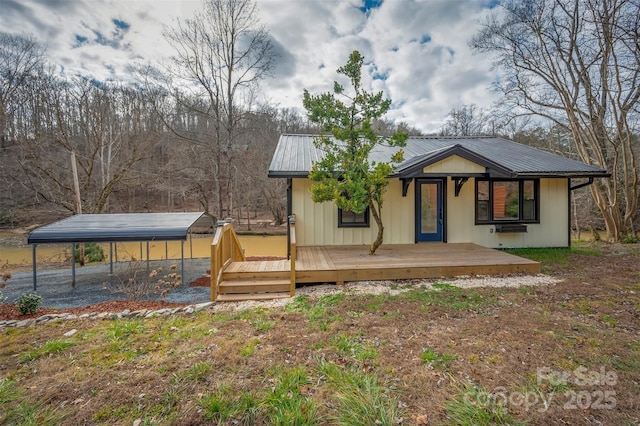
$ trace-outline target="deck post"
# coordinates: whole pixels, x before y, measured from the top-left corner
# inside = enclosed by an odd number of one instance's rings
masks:
[[[290,243],[289,247],[290,251],[290,289],[289,293],[291,298],[295,295],[296,277],[296,259],[297,255],[296,248],[296,239],[295,226],[296,220],[295,215],[292,214],[288,219],[289,223],[289,235]]]
[[[222,253],[224,242],[223,243],[224,238],[225,222],[222,220],[218,220],[211,248],[211,266],[210,270],[211,276],[211,280],[210,301],[216,301],[218,294],[219,276],[223,261],[222,258]]]
[[[211,263],[210,268],[210,274],[211,279],[210,290],[210,300],[214,302],[217,298],[217,245],[213,242],[211,246],[210,263]]]

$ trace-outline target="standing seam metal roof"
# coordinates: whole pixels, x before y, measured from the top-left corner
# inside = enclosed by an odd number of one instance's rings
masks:
[[[458,145],[511,171],[513,176],[578,176],[582,177],[599,176],[609,176],[606,170],[505,139],[494,137],[454,137],[420,136],[407,139],[407,146],[403,148],[405,161],[398,168],[414,163],[416,157],[423,156],[430,158],[430,154]],[[269,168],[269,177],[306,177],[314,161],[318,161],[324,153],[313,144],[315,135],[283,134],[280,138]],[[398,148],[380,146],[371,153],[371,159],[375,161],[388,161]]]
[[[197,224],[204,227],[209,227],[214,225],[210,216],[206,215],[202,212],[189,212],[185,213],[135,213],[113,214],[86,214],[76,215],[39,228],[31,232],[28,237],[28,244],[57,243],[104,242],[133,241],[149,241],[186,240],[190,228]]]

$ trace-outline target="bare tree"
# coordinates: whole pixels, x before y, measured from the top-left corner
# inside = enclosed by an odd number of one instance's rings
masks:
[[[449,117],[439,133],[444,136],[461,136],[484,135],[497,135],[498,127],[490,112],[478,107],[474,104],[470,104],[455,108],[450,111]]]
[[[24,190],[24,186],[11,178],[18,172],[16,163],[11,159],[10,146],[15,145],[17,122],[22,119],[21,112],[25,99],[25,94],[29,92],[29,88],[34,85],[37,75],[44,65],[44,55],[45,49],[31,35],[19,35],[0,32],[0,185],[2,192],[0,199],[0,224],[9,224],[13,226],[16,216],[23,206],[31,201],[29,192]]]
[[[504,106],[517,114],[531,114],[544,117],[570,131],[576,151],[583,162],[607,169],[612,175],[611,179],[601,179],[589,188],[602,215],[610,239],[617,240],[626,235],[634,235],[634,217],[637,213],[639,200],[639,178],[636,139],[639,133],[640,65],[640,0],[533,0],[524,2],[511,0],[501,3],[500,8],[485,21],[481,30],[471,42],[472,47],[481,52],[494,53],[497,65],[505,73],[495,87],[504,93]]]
[[[71,165],[71,152],[77,160],[81,198],[84,212],[99,213],[107,209],[111,196],[124,185],[133,184],[136,177],[135,166],[147,158],[151,146],[156,142],[152,121],[155,116],[151,104],[145,94],[138,90],[116,86],[112,87],[83,79],[64,80],[43,69],[23,94],[21,105],[15,110],[13,122],[16,136],[14,146],[9,147],[2,157],[17,166],[9,179],[27,189],[38,197],[72,212],[76,212],[75,191],[72,184]]]
[[[176,27],[164,27],[164,35],[175,51],[169,71],[172,79],[169,91],[174,94],[175,107],[188,114],[198,116],[198,121],[188,128],[176,120],[166,119],[167,124],[175,134],[193,146],[188,161],[194,168],[211,176],[215,190],[215,213],[219,218],[223,213],[224,195],[226,191],[228,208],[232,210],[233,198],[233,188],[234,158],[243,147],[241,125],[245,112],[250,110],[252,93],[258,84],[272,69],[274,53],[271,41],[267,32],[258,20],[256,5],[252,0],[203,0],[203,10],[193,18],[178,22]],[[207,193],[202,193],[205,209],[209,212]]]
[[[45,49],[31,35],[17,35],[0,32],[0,149],[5,147],[10,137],[9,132],[9,122],[12,118],[12,113],[18,105],[17,100],[19,91],[23,89],[36,75],[44,63],[44,57]]]

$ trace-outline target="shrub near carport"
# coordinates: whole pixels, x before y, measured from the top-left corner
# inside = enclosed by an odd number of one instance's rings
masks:
[[[27,293],[19,297],[16,303],[19,312],[23,315],[32,314],[36,313],[39,307],[42,302],[42,297],[32,293]]]
[[[163,275],[164,271],[162,267],[155,268],[147,273],[147,263],[140,261],[132,261],[127,263],[125,267],[114,273],[114,281],[104,283],[112,292],[123,293],[127,299],[135,301],[143,299],[152,293],[159,294],[164,298],[172,289],[182,286],[182,276],[176,272],[178,265],[172,264],[169,268],[169,272]]]

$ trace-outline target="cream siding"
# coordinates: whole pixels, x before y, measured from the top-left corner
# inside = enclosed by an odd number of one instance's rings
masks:
[[[423,173],[428,174],[458,173],[486,173],[485,167],[484,167],[473,162],[456,155],[453,155],[443,160],[423,168]]]
[[[454,185],[450,178],[447,187],[447,241],[452,243],[471,242],[488,247],[497,248],[528,247],[565,247],[569,245],[568,228],[568,180],[564,178],[540,179],[539,203],[540,207],[540,224],[527,224],[527,233],[495,233],[495,225],[475,225],[475,183],[472,178],[464,185],[458,197],[454,197]]]
[[[292,180],[292,211],[296,216],[296,234],[297,244],[302,246],[319,245],[368,245],[375,239],[378,229],[372,216],[370,219],[370,228],[338,228],[338,210],[333,202],[313,203],[309,189],[312,182],[308,179],[297,178]],[[410,244],[415,242],[414,230],[415,216],[415,211],[413,183],[410,187],[406,197],[402,197],[402,185],[398,179],[392,179],[387,188],[382,209],[385,244]]]
[[[446,242],[455,243],[470,242],[493,248],[528,247],[568,247],[568,180],[564,178],[550,178],[540,179],[540,224],[527,224],[528,233],[495,233],[495,225],[475,225],[475,179],[469,179],[462,188],[458,197],[455,197],[455,182],[449,177],[446,184]],[[307,178],[297,178],[293,180],[292,197],[292,207],[297,219],[296,226],[297,243],[302,246],[317,245],[369,245],[377,234],[377,226],[371,216],[369,228],[338,228],[337,217],[337,208],[333,202],[313,203],[309,189],[312,184]],[[402,183],[397,179],[391,179],[385,197],[383,208],[383,222],[385,227],[384,244],[411,244],[415,242],[415,181],[410,184],[406,197],[402,197]],[[450,173],[473,173],[478,171],[464,163],[472,163],[459,157],[454,162],[449,164],[453,169],[445,170]],[[463,166],[465,171],[460,170],[459,166]]]

